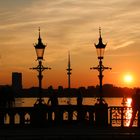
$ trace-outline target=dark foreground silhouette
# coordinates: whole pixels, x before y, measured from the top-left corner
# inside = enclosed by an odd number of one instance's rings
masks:
[[[137,88],[136,93],[135,92],[132,96],[132,101],[131,105],[132,109],[132,117],[130,123],[130,127],[132,127],[134,120],[136,116],[136,113],[138,113],[138,119],[140,115],[138,112],[139,110],[140,112],[140,89],[138,89]]]

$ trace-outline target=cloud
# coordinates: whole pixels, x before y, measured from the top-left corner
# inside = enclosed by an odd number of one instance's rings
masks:
[[[1,29],[6,29],[7,30],[9,28],[19,28],[20,26],[20,28],[32,25],[36,25],[37,24],[38,25],[46,22],[48,21],[45,20],[41,21],[29,21],[23,22],[13,23],[5,25],[2,25],[0,28]]]
[[[129,42],[124,42],[124,43],[117,46],[114,48],[117,49],[122,48],[130,45],[134,43],[134,41],[127,41]]]
[[[65,49],[68,45],[68,48],[72,48],[72,50],[78,50],[75,48],[79,48],[80,45],[81,47],[79,54],[83,48],[85,50],[87,49],[81,46],[86,46],[90,45],[91,40],[95,41],[96,43],[98,36],[98,28],[100,25],[108,29],[109,29],[108,32],[115,31],[115,33],[110,37],[114,38],[112,39],[120,37],[120,33],[122,33],[124,29],[121,27],[123,26],[124,16],[128,17],[133,13],[136,11],[132,8],[137,6],[136,3],[133,7],[131,4],[133,2],[128,2],[124,1],[124,2],[118,0],[105,2],[104,0],[97,1],[93,1],[89,0],[85,2],[84,0],[76,1],[56,0],[52,1],[48,0],[50,1],[35,1],[30,4],[30,5],[25,7],[18,12],[20,13],[16,13],[16,20],[13,15],[13,22],[9,24],[9,23],[0,26],[0,29],[17,28],[25,28],[28,26],[36,26],[41,25],[45,27],[47,29],[49,42],[53,45],[53,51],[59,44],[59,47]],[[127,40],[122,43],[120,43],[120,47],[125,42],[127,42]],[[126,9],[133,9],[133,11],[129,11]],[[12,15],[11,17],[11,22],[12,20]],[[129,31],[131,29],[128,29],[128,33]],[[124,27],[127,28],[128,26]],[[115,27],[114,29],[112,28]],[[117,39],[120,40],[122,39]]]

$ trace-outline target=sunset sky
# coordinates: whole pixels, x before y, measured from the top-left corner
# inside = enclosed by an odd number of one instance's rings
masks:
[[[66,74],[68,50],[70,51],[71,57],[71,66],[73,70],[71,77],[71,87],[90,86],[99,84],[98,75],[98,70],[90,70],[90,67],[97,66],[98,63],[96,51],[94,43],[98,43],[99,33],[99,27],[102,27],[102,34],[103,42],[107,44],[103,64],[106,66],[112,67],[112,71],[108,70],[104,71],[103,85],[107,83],[122,87],[127,86],[132,87],[136,87],[140,86],[140,7],[140,0],[1,0],[0,3],[0,84],[11,84],[11,78],[12,72],[22,72],[23,76],[23,87],[27,88],[34,86],[38,86],[37,72],[28,69],[37,65],[36,56],[33,44],[37,42],[38,36],[38,27],[41,27],[41,36],[44,44],[47,44],[44,56],[45,61],[43,62],[44,66],[52,67],[52,70],[44,71],[43,88],[52,85],[57,88],[60,85],[67,87],[67,72]],[[131,82],[124,81],[124,76],[128,74],[134,78]]]

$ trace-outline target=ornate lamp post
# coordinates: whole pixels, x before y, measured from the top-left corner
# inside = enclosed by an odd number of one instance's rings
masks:
[[[101,28],[99,28],[99,42],[100,43],[96,44],[95,45],[97,52],[99,63],[100,64],[96,67],[92,67],[89,69],[94,69],[98,70],[99,74],[99,76],[98,74],[100,86],[99,91],[100,95],[100,99],[99,100],[101,104],[103,100],[102,97],[102,86],[103,72],[105,69],[111,69],[111,68],[103,66],[102,61],[104,57],[104,52],[106,45],[107,44],[103,44],[101,34]]]
[[[42,63],[43,59],[43,57],[46,45],[45,46],[42,42],[42,40],[40,36],[40,27],[39,29],[39,34],[38,43],[37,43],[34,45],[37,57],[38,65],[37,67],[29,68],[31,69],[39,71],[38,72],[39,87],[39,96],[35,104],[43,104],[44,102],[44,100],[42,98],[42,80],[43,76],[42,73],[45,69],[46,70],[50,69],[48,70],[52,69],[48,67],[44,67]]]

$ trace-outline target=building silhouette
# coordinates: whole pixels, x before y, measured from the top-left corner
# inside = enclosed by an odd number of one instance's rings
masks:
[[[16,72],[12,72],[12,88],[16,91],[23,89],[22,88],[22,73]]]

